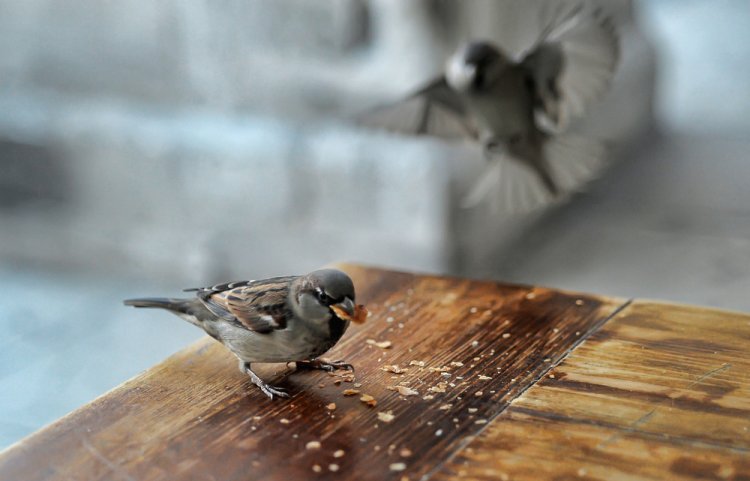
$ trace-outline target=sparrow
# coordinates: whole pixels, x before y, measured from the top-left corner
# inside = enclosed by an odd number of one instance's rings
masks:
[[[298,369],[319,369],[329,371],[340,369],[354,370],[350,363],[324,361],[319,358],[339,341],[352,321],[362,323],[367,312],[364,306],[355,305],[355,288],[349,276],[336,269],[321,269],[302,276],[273,277],[268,279],[232,282],[201,288],[185,289],[185,292],[195,292],[195,298],[144,298],[124,300],[125,305],[143,308],[161,308],[169,311],[203,330],[238,357],[240,370],[248,375],[253,383],[270,398],[290,396],[283,389],[266,384],[251,368],[251,363],[295,362]]]
[[[483,173],[464,199],[463,207],[471,207],[487,200],[495,211],[502,209],[508,212],[531,211],[565,197],[596,176],[604,164],[606,150],[600,141],[564,132],[573,118],[582,116],[589,105],[607,90],[617,64],[619,55],[618,37],[611,21],[599,9],[586,9],[584,5],[554,1],[539,13],[543,29],[531,48],[515,56],[486,41],[473,41],[463,44],[448,59],[442,73],[402,101],[373,110],[358,117],[359,125],[416,135],[428,135],[451,139],[467,139],[479,143],[488,162]]]

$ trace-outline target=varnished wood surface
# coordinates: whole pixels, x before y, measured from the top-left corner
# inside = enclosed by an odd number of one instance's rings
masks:
[[[532,388],[519,397],[487,430],[462,450],[441,472],[437,479],[502,479],[525,480],[550,479],[693,479],[750,480],[750,316],[730,312],[667,304],[635,302],[614,317]]]
[[[432,472],[471,436],[478,433],[514,399],[617,310],[623,301],[572,295],[546,289],[414,275],[347,266],[357,288],[359,301],[366,304],[373,315],[363,327],[354,326],[328,357],[354,363],[359,392],[375,397],[378,406],[369,407],[356,396],[343,396],[344,389],[354,389],[354,381],[334,385],[335,378],[320,372],[299,372],[275,381],[293,394],[292,400],[268,400],[238,370],[235,358],[213,340],[203,340],[6,451],[0,457],[0,479],[27,480],[193,479],[222,480],[259,479],[417,479]],[[387,388],[401,384],[419,392],[417,396],[404,396]],[[390,364],[408,369],[404,374],[394,374],[381,369]],[[368,343],[368,339],[393,343],[387,350]],[[391,422],[379,421],[378,413],[392,413]],[[305,449],[309,442],[320,442],[320,449]],[[447,376],[434,369],[447,366]],[[262,372],[272,379],[273,368]],[[140,322],[134,311],[133,322]],[[333,402],[336,410],[326,409]]]
[[[749,427],[750,316],[690,307],[577,295],[546,289],[399,273],[346,265],[357,286],[359,302],[366,303],[373,315],[364,326],[354,326],[328,357],[350,361],[357,367],[356,379],[350,382],[319,372],[288,373],[283,366],[269,366],[261,374],[292,392],[292,400],[268,400],[237,370],[236,361],[222,346],[207,338],[0,454],[0,480],[94,480],[395,479],[400,481],[423,479],[748,479]],[[364,393],[378,401],[374,408],[359,400]],[[401,374],[388,371],[394,364],[407,371]],[[358,389],[359,395],[344,396],[345,389]]]

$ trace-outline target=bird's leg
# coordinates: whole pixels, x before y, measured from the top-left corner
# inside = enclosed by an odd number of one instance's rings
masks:
[[[284,398],[290,397],[283,389],[271,386],[263,381],[257,374],[252,371],[250,362],[240,361],[240,370],[250,376],[252,383],[259,387],[262,392],[272,399],[276,396]]]
[[[323,370],[329,372],[342,369],[347,370],[354,371],[353,365],[340,361],[326,361],[318,359],[306,361],[297,361],[295,362],[297,369],[304,370]]]

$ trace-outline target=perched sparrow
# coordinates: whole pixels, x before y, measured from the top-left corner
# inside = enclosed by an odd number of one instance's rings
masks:
[[[239,358],[241,371],[248,374],[253,382],[268,396],[289,397],[282,389],[268,385],[251,370],[251,362],[295,362],[298,368],[330,370],[354,368],[349,364],[338,362],[327,362],[317,359],[337,343],[352,321],[362,322],[367,313],[363,306],[355,305],[355,290],[351,279],[343,272],[331,269],[322,269],[303,276],[277,277],[263,280],[234,282],[209,287],[185,290],[196,292],[196,297],[187,299],[165,298],[126,299],[125,304],[130,306],[163,308],[199,327],[225,346]]]
[[[543,206],[575,190],[596,175],[604,160],[605,150],[600,142],[579,136],[561,134],[572,118],[583,114],[586,107],[607,90],[618,60],[619,51],[617,36],[611,22],[599,11],[555,1],[548,4],[551,9],[541,12],[543,29],[539,38],[528,51],[512,56],[487,42],[472,42],[461,46],[448,60],[443,74],[399,103],[374,110],[359,119],[362,125],[404,133],[431,135],[447,138],[468,138],[481,144],[489,165],[463,202],[465,206],[473,206],[490,196],[493,208],[502,207],[509,211],[529,210]]]

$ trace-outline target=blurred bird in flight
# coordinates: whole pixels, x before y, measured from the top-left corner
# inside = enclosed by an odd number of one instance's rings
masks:
[[[400,102],[375,109],[359,118],[360,125],[413,135],[428,135],[451,139],[467,139],[480,143],[488,163],[486,169],[464,198],[464,207],[475,206],[486,200],[494,210],[510,212],[531,211],[566,197],[597,175],[605,162],[606,150],[601,141],[565,132],[571,120],[584,114],[586,109],[607,90],[618,62],[619,50],[617,34],[609,18],[600,11],[583,5],[554,1],[540,11],[543,28],[538,38],[529,49],[514,57],[488,42],[474,41],[462,44],[448,60],[443,73]]]

